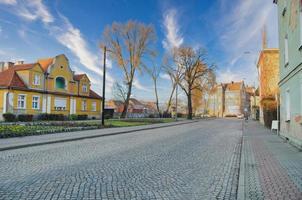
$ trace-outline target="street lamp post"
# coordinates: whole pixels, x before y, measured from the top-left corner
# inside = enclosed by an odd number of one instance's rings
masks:
[[[102,93],[103,97],[102,102],[102,126],[104,126],[105,110],[105,89],[106,73],[106,46],[104,46],[103,64],[103,88]]]

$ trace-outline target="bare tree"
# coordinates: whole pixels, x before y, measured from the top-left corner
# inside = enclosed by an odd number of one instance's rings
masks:
[[[156,52],[152,49],[156,37],[154,29],[151,25],[147,25],[134,21],[129,21],[125,24],[119,23],[114,23],[110,26],[106,27],[103,34],[103,41],[101,46],[106,46],[111,57],[118,65],[122,71],[124,76],[124,80],[127,86],[127,95],[125,100],[124,105],[123,111],[120,118],[125,118],[127,113],[130,98],[132,90],[133,81],[137,70],[141,72],[144,65],[143,59],[155,56]]]
[[[172,104],[172,101],[175,90],[178,83],[181,75],[180,70],[178,66],[175,66],[175,63],[173,62],[173,58],[171,58],[171,55],[166,55],[163,63],[165,72],[169,75],[171,82],[172,88],[169,99],[168,100],[166,110],[165,112],[168,113],[170,108]],[[173,49],[172,53],[174,51]]]
[[[188,119],[192,119],[193,115],[192,104],[192,90],[198,90],[203,91],[209,88],[212,84],[214,79],[215,79],[215,75],[213,69],[213,65],[207,65],[207,55],[205,51],[200,49],[196,50],[190,47],[182,47],[175,50],[174,55],[174,61],[177,67],[180,74],[179,81],[179,85],[187,96],[188,112]]]
[[[117,82],[115,82],[113,86],[112,91],[114,98],[123,102],[125,102],[127,97],[127,87],[123,84],[121,84]]]
[[[156,104],[157,111],[160,117],[160,115],[159,100],[157,86],[157,82],[162,69],[162,67],[153,63],[152,67],[150,68],[146,68],[147,73],[149,74],[152,80],[154,85],[154,89]]]

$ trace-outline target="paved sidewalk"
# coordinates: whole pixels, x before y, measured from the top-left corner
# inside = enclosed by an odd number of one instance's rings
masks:
[[[99,137],[113,135],[122,134],[131,132],[147,130],[179,125],[184,124],[197,122],[198,120],[187,121],[189,120],[182,120],[182,121],[167,123],[159,123],[150,125],[134,126],[130,127],[112,128],[99,129],[82,131],[70,132],[58,133],[41,135],[31,136],[20,137],[8,138],[0,139],[0,151],[21,148],[46,144],[50,144],[55,143],[72,141]]]
[[[260,199],[268,199],[272,200],[276,199],[297,200],[302,200],[302,152],[285,142],[278,136],[267,129],[257,122],[253,121],[246,123],[244,121],[243,142],[241,160],[239,187],[238,200],[249,199],[253,200]]]

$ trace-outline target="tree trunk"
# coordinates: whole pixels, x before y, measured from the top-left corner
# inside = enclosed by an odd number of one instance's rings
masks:
[[[124,103],[124,106],[123,111],[121,115],[121,118],[126,118],[127,113],[130,99],[131,96],[132,84],[133,81],[131,80],[128,86],[128,90],[126,99]]]
[[[156,105],[157,111],[159,115],[159,117],[161,117],[160,112],[159,106],[159,102],[157,88],[157,81],[158,80],[154,79],[154,87],[156,99]]]
[[[187,101],[188,105],[188,114],[187,119],[191,120],[193,118],[192,105],[192,96],[191,91],[190,89],[187,95],[187,97],[188,103]]]
[[[176,84],[173,84],[173,86],[170,96],[167,106],[165,113],[168,113],[169,111],[169,109],[171,105],[171,103],[173,96],[176,86]]]

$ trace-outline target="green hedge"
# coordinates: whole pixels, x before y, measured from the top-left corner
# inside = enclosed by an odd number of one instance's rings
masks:
[[[66,117],[62,114],[52,114],[42,113],[44,114],[40,114],[38,117],[38,120],[51,121],[62,121],[66,120]]]
[[[6,113],[2,115],[6,123],[7,122],[12,122],[16,121],[16,115],[12,113]]]
[[[87,114],[83,114],[81,115],[77,115],[77,120],[87,120],[88,119],[88,115]]]
[[[18,121],[25,122],[29,122],[33,121],[33,115],[27,114],[22,114],[18,115],[17,119],[18,117]]]

